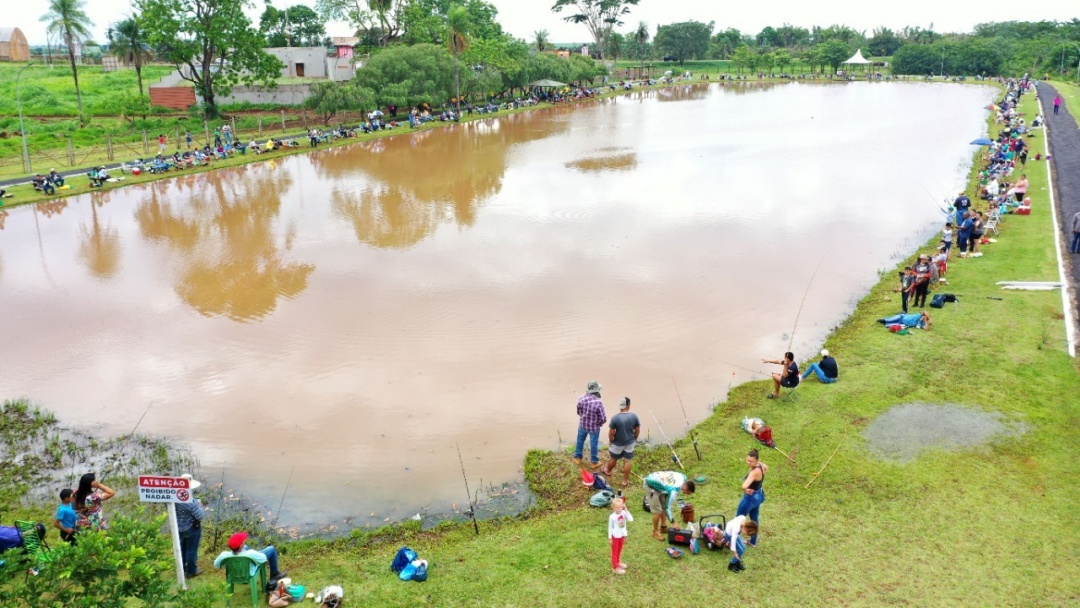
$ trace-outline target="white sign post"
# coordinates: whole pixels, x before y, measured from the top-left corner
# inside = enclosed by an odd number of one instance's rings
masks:
[[[140,501],[145,502],[162,502],[167,503],[168,518],[173,545],[173,552],[176,563],[178,583],[182,590],[187,590],[186,581],[183,565],[175,506],[176,502],[187,503],[193,502],[191,480],[184,477],[153,476],[141,475],[138,480]]]

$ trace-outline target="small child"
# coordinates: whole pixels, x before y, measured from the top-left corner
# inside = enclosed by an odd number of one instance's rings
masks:
[[[951,222],[947,222],[945,229],[943,230],[941,244],[947,256],[950,253],[953,240],[953,226]]]
[[[625,498],[619,496],[612,503],[613,513],[609,516],[608,531],[611,547],[611,561],[614,573],[618,575],[625,575],[627,564],[621,561],[621,555],[628,532],[627,523],[633,521],[633,516],[626,507]]]
[[[71,544],[75,543],[75,531],[77,520],[77,515],[72,505],[72,490],[65,488],[58,494],[61,502],[58,508],[55,517],[54,525],[60,532],[61,539]]]
[[[758,527],[757,523],[747,519],[746,515],[741,515],[734,518],[727,523],[724,533],[725,540],[732,553],[733,557],[729,563],[728,569],[733,572],[740,572],[745,569],[741,562],[741,556],[746,549],[746,545],[740,534],[746,536],[752,536],[758,533]]]
[[[911,294],[914,288],[915,274],[911,266],[905,266],[904,270],[899,274],[900,282],[900,287],[896,290],[900,292],[902,301],[902,312],[908,313],[908,302]]]

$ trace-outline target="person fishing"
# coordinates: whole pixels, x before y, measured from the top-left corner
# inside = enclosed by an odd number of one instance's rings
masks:
[[[748,516],[752,522],[759,525],[759,510],[765,499],[765,495],[762,485],[769,466],[759,461],[759,453],[757,449],[752,449],[747,453],[746,462],[749,469],[748,473],[744,476],[741,487],[743,493],[737,508],[736,516]],[[757,547],[757,530],[755,529],[749,540],[749,547]]]
[[[774,392],[766,397],[770,399],[775,399],[779,397],[780,387],[793,388],[799,384],[800,380],[800,373],[797,364],[795,363],[793,353],[789,351],[785,353],[782,360],[778,360],[762,359],[762,363],[783,365],[783,370],[779,373],[772,373],[771,375],[774,382]]]
[[[639,436],[641,427],[640,422],[636,414],[630,412],[631,402],[630,397],[623,397],[620,402],[619,407],[620,412],[609,421],[609,459],[604,467],[604,473],[611,478],[620,460],[625,461],[622,468],[623,478],[621,487],[626,488],[629,483],[636,442]]]
[[[575,446],[574,459],[580,466],[583,455],[584,443],[587,436],[590,441],[590,459],[591,465],[594,470],[599,466],[598,446],[599,432],[607,420],[606,413],[600,396],[601,386],[597,381],[589,381],[586,393],[580,397],[577,403],[576,410],[579,417],[579,426]]]

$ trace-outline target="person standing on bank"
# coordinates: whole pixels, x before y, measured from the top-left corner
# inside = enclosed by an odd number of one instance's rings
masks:
[[[74,508],[78,516],[77,527],[80,531],[86,529],[93,529],[97,531],[107,531],[109,526],[102,507],[102,503],[115,496],[115,491],[97,481],[94,473],[86,473],[81,478],[73,500]]]
[[[1062,99],[1060,95],[1056,95],[1053,101],[1053,112],[1055,115],[1059,114],[1059,110],[1062,103]]]
[[[774,381],[774,393],[767,395],[768,399],[775,399],[779,397],[780,387],[793,388],[799,384],[800,378],[798,366],[794,361],[794,356],[792,352],[785,352],[783,360],[774,360],[762,359],[762,363],[773,364],[778,364],[783,366],[783,371],[780,373],[773,373],[772,377]]]
[[[1073,235],[1070,247],[1070,253],[1080,253],[1080,211],[1072,217],[1072,231]]]
[[[759,461],[759,453],[757,449],[751,449],[748,453],[746,460],[749,471],[743,479],[742,486],[743,494],[737,508],[736,516],[748,516],[755,524],[759,524],[759,510],[765,499],[765,495],[762,485],[769,466]],[[757,547],[757,530],[755,530],[749,540],[749,546]]]
[[[587,436],[590,440],[590,461],[593,468],[599,466],[598,446],[599,432],[607,420],[600,394],[601,386],[597,381],[590,381],[587,386],[587,392],[577,401],[577,414],[579,418],[579,427],[576,440],[574,458],[579,464],[583,456],[584,441]]]
[[[614,471],[619,460],[624,460],[622,488],[627,488],[632,468],[632,461],[637,440],[641,429],[639,419],[634,413],[630,413],[631,401],[629,397],[622,397],[619,406],[620,412],[610,420],[608,437],[609,443],[609,460],[605,466],[604,473],[610,477]]]
[[[175,508],[180,541],[182,562],[186,578],[192,578],[202,573],[197,564],[198,554],[202,531],[201,523],[205,516],[205,509],[200,499],[196,498],[191,503],[176,503]],[[184,474],[180,476],[189,480],[189,489],[192,493],[202,484],[192,478],[191,474]]]
[[[811,363],[802,374],[801,379],[804,380],[812,373],[823,383],[833,383],[837,381],[838,377],[838,367],[836,362],[827,349],[822,349],[821,354],[822,358],[820,362],[816,363]]]
[[[955,210],[955,214],[956,224],[959,225],[962,223],[964,216],[971,206],[971,202],[965,191],[961,191],[958,196],[954,201],[953,206]]]

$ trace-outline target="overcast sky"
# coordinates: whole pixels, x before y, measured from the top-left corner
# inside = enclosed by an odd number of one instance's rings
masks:
[[[846,24],[869,33],[873,28],[884,25],[897,29],[907,25],[932,26],[939,32],[970,32],[974,24],[993,17],[997,20],[1050,20],[1067,21],[1077,16],[1076,3],[1059,0],[1031,4],[1000,0],[985,0],[975,3],[935,0],[908,0],[900,5],[875,3],[864,0],[821,0],[817,2],[802,0],[773,0],[764,5],[756,2],[724,3],[715,0],[641,0],[640,5],[632,10],[621,30],[628,30],[639,21],[646,21],[654,33],[657,25],[694,19],[705,22],[715,21],[717,29],[733,27],[754,35],[767,25],[779,26],[786,22],[808,28],[813,25]],[[587,41],[588,33],[584,26],[568,24],[550,10],[554,0],[487,0],[499,8],[499,20],[510,33],[530,41],[535,30],[548,29],[554,42]],[[48,0],[5,0],[0,25],[22,28],[31,44],[45,43],[44,28],[38,18],[47,11]],[[88,13],[95,22],[94,33],[98,42],[103,42],[108,24],[132,12],[131,0],[84,0]],[[328,23],[327,28],[329,35],[351,35],[349,26],[341,23]],[[314,0],[275,0],[274,4],[280,8],[295,4],[314,5]],[[263,8],[263,0],[256,0],[251,12],[254,21]]]

